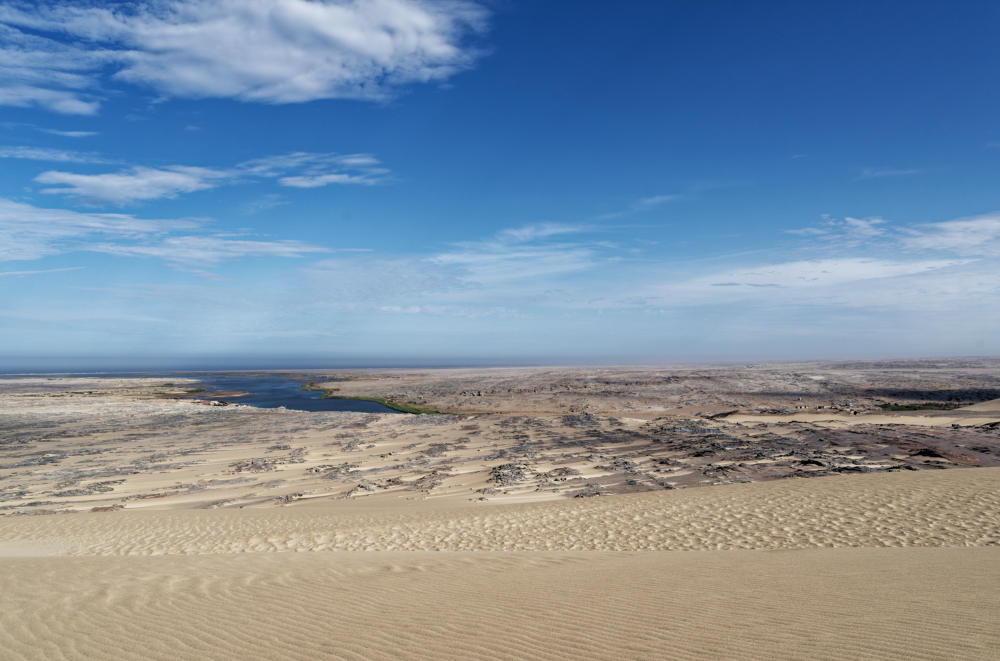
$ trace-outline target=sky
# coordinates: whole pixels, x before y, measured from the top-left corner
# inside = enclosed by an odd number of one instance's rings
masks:
[[[36,368],[644,363],[1000,355],[1000,5],[994,2],[626,2],[495,0],[149,0],[120,2],[12,0],[0,4],[0,370]]]

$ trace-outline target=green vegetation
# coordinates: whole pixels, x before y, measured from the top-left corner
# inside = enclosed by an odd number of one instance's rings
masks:
[[[901,411],[924,410],[949,410],[961,407],[964,404],[949,402],[925,402],[923,403],[915,403],[907,404],[889,403],[881,404],[880,409],[888,411]]]
[[[382,397],[360,396],[348,396],[336,394],[335,392],[321,387],[316,382],[310,382],[302,385],[300,389],[308,391],[323,391],[323,399],[346,399],[379,403],[386,407],[399,412],[411,414],[439,414],[441,412],[431,407],[408,404],[409,403],[398,402]]]
[[[327,394],[323,398],[330,398],[349,399],[374,402],[381,404],[389,408],[403,413],[416,414],[439,414],[441,412],[431,407],[407,404],[408,403],[397,402],[381,397],[362,397],[364,396],[350,397]]]
[[[186,392],[189,393],[201,393],[206,392],[207,388],[193,388],[191,389],[187,389]]]

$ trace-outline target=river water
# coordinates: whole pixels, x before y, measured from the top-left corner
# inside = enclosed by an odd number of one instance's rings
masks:
[[[250,376],[214,375],[200,375],[190,375],[198,379],[206,390],[206,396],[216,392],[239,391],[249,393],[245,396],[221,398],[225,401],[246,404],[262,408],[275,408],[283,406],[289,409],[308,411],[347,411],[381,413],[399,413],[379,403],[360,400],[344,399],[324,399],[321,391],[302,390],[303,382],[272,375]]]

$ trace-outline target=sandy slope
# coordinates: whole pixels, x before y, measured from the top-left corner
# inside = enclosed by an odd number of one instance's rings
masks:
[[[997,578],[998,549],[853,549],[782,552],[614,553],[354,553],[136,558],[28,558],[4,561],[0,575],[0,656],[11,659],[395,659],[680,659],[699,658],[946,659],[997,658],[1000,582]]]
[[[519,505],[458,507],[426,501],[420,506],[370,502],[362,509],[331,505],[248,510],[152,510],[1,519],[0,527],[0,657],[5,659],[116,658],[152,659],[587,658],[894,658],[898,659],[997,658],[1000,646],[1000,471],[988,468],[807,479]]]
[[[826,547],[977,546],[1000,544],[1000,467],[803,479],[513,505],[458,506],[431,502],[402,504],[388,498],[359,507],[349,504],[237,510],[147,510],[0,518],[0,555],[159,555],[297,551],[553,551],[770,550]]]

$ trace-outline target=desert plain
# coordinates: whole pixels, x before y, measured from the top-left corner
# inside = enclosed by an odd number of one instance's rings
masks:
[[[758,659],[1000,659],[1000,359],[941,360],[658,367],[318,370],[286,374],[332,397],[369,397],[434,413],[312,412],[224,404],[226,393],[202,393],[198,376],[17,375],[0,378],[0,659]]]

